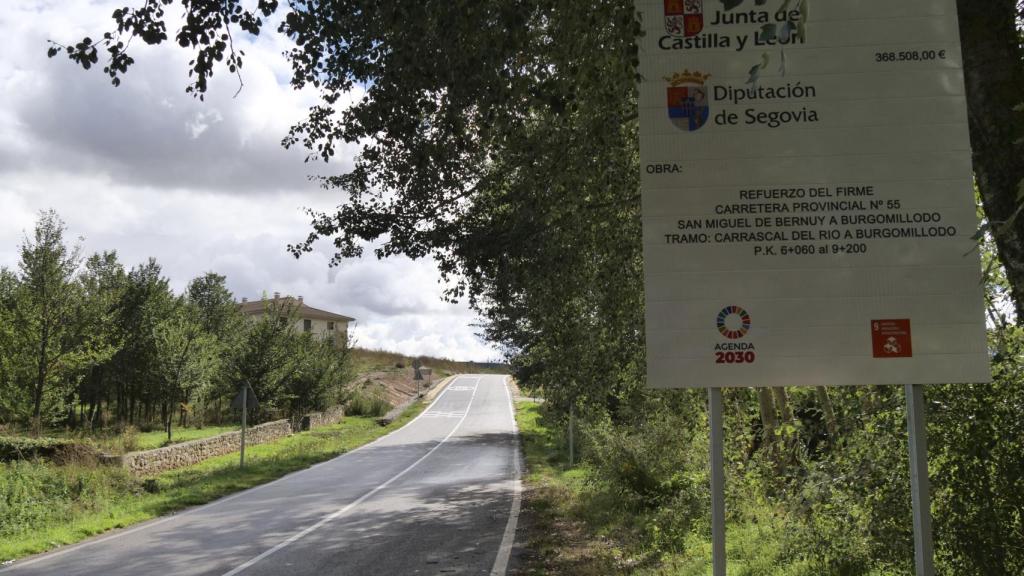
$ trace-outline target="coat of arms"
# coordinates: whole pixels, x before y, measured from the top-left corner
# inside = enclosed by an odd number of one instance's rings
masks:
[[[704,24],[703,7],[704,0],[664,0],[665,25],[667,34],[671,36],[684,37],[691,37],[700,33],[703,29]]]
[[[669,118],[676,127],[689,132],[699,130],[707,121],[710,115],[708,92],[706,81],[711,75],[687,71],[664,78],[669,84],[667,91],[667,105]]]

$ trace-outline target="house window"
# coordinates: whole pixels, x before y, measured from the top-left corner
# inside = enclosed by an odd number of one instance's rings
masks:
[[[312,330],[312,321],[309,319],[304,319],[303,322],[303,330],[306,332],[311,332]]]
[[[328,321],[327,323],[327,327],[328,331],[332,331],[335,330],[335,323],[332,321]]]

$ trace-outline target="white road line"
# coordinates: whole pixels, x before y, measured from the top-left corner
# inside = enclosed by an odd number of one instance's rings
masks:
[[[366,493],[357,500],[334,512],[317,522],[251,559],[221,576],[234,576],[280,550],[293,543],[331,521],[345,514],[408,473],[425,460],[439,448],[458,431],[468,415],[479,386],[480,378],[477,378],[472,394],[467,405],[466,413],[449,433],[436,445],[429,451],[409,466],[385,482]]]
[[[118,538],[161,525],[175,519],[220,505],[271,486],[277,483],[311,471],[317,468],[360,451],[367,449],[410,426],[418,420],[438,402],[450,388],[450,385],[438,395],[425,411],[421,413],[401,428],[362,446],[356,448],[338,456],[313,465],[307,468],[293,472],[274,480],[219,499],[209,503],[184,510],[153,521],[146,522],[138,526],[112,534],[72,545],[56,551],[45,553],[35,558],[15,562],[14,564],[0,568],[0,573],[16,570],[22,567],[28,566]],[[451,383],[458,381],[462,376],[454,378]]]
[[[459,418],[465,415],[465,411],[432,411],[424,414],[424,418]]]
[[[522,484],[521,479],[521,463],[519,445],[519,433],[515,415],[514,405],[508,385],[508,377],[505,377],[505,391],[508,399],[512,421],[514,448],[514,475],[512,480],[513,488],[513,497],[508,521],[505,528],[503,536],[495,562],[490,573],[491,576],[505,576],[508,567],[511,551],[515,541],[515,536],[521,505]]]

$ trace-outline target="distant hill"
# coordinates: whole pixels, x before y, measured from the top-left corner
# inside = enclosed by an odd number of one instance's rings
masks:
[[[393,352],[360,348],[354,348],[352,352],[355,371],[359,373],[378,371],[385,371],[403,368],[410,368],[414,359],[418,358],[425,367],[433,368],[436,376],[443,371],[445,376],[456,373],[488,373],[507,374],[509,370],[506,364],[498,363],[459,361],[450,359],[427,356],[411,356]]]
[[[414,380],[413,361],[418,358],[424,367],[432,368],[431,381],[436,382],[453,374],[485,373],[490,374],[508,374],[508,366],[501,363],[468,362],[427,356],[411,356],[393,352],[356,348],[352,349],[353,371],[355,378],[356,390],[363,396],[383,398],[392,406],[397,406],[410,399],[420,391],[425,382]]]

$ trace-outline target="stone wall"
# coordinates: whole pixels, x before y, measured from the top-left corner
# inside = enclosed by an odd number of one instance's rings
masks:
[[[318,412],[310,413],[301,420],[300,430],[304,431],[313,429],[338,423],[344,418],[344,409],[341,405],[327,410],[323,412]]]
[[[152,450],[128,453],[120,456],[112,455],[101,455],[102,463],[125,467],[138,476],[149,476],[198,463],[209,458],[240,450],[240,431],[234,431],[211,437],[172,445]],[[294,433],[292,426],[288,420],[279,420],[247,428],[246,441],[247,446],[271,442]],[[339,406],[320,412],[315,412],[303,417],[296,432],[313,429],[334,424],[341,421],[344,416],[344,408]]]
[[[198,463],[209,458],[240,450],[240,431],[234,431],[207,438],[186,442],[152,450],[128,453],[115,459],[110,463],[119,464],[139,476],[148,476]],[[288,420],[279,420],[247,428],[246,439],[247,446],[270,442],[292,434],[291,425]]]

